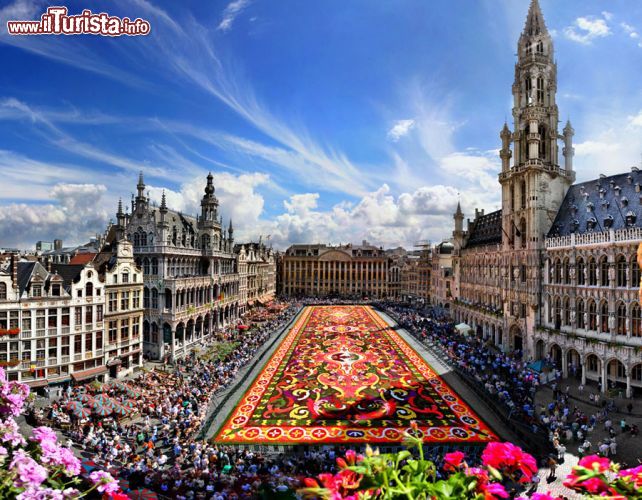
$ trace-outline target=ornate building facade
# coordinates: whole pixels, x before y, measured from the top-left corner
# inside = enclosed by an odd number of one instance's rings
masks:
[[[257,305],[264,304],[274,299],[276,292],[276,264],[275,255],[272,249],[267,247],[262,243],[251,243],[253,242],[235,246],[235,253],[237,256],[239,273],[241,280],[241,291],[240,296],[242,307],[242,312],[245,312],[246,307],[251,307]]]
[[[454,247],[451,241],[447,240],[435,246],[432,253],[431,290],[431,300],[432,304],[440,307],[448,308],[453,296],[452,284],[453,280],[452,263],[452,255]]]
[[[322,244],[312,245],[291,245],[283,255],[281,282],[283,294],[287,296],[324,296],[333,295],[384,298],[388,296],[388,258],[383,249],[370,245],[364,241],[362,245],[327,246]]]
[[[232,221],[226,230],[218,213],[218,205],[212,175],[208,174],[201,205],[201,214],[195,218],[167,208],[164,194],[160,206],[153,206],[145,195],[145,184],[141,173],[137,186],[137,196],[132,199],[132,214],[126,216],[120,203],[117,214],[117,229],[118,239],[123,237],[132,242],[136,261],[143,269],[145,284],[143,300],[145,315],[143,326],[144,348],[146,354],[153,359],[182,357],[197,345],[207,341],[217,328],[225,326],[238,318],[241,310],[240,295],[240,280],[235,253]]]
[[[453,269],[455,280],[454,316],[457,321],[466,321],[480,335],[491,339],[500,349],[523,352],[526,358],[539,359],[548,357],[566,374],[574,370],[585,379],[618,384],[630,394],[633,387],[642,387],[642,342],[640,338],[639,269],[635,264],[635,252],[642,236],[640,229],[641,206],[639,172],[635,167],[632,172],[574,185],[572,126],[568,121],[560,134],[557,127],[559,114],[556,103],[557,73],[552,40],[548,32],[537,0],[532,0],[524,29],[518,43],[518,56],[513,87],[513,131],[505,124],[500,134],[502,169],[498,179],[502,189],[502,209],[489,214],[478,210],[464,231],[460,205],[455,214]]]

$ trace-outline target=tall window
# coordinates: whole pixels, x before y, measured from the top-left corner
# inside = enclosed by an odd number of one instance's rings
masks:
[[[158,273],[158,260],[155,256],[151,261],[151,274],[153,275],[157,275]]]
[[[521,243],[522,248],[526,248],[527,242],[527,233],[526,222],[525,218],[522,218],[520,222]]]
[[[609,287],[609,264],[607,256],[603,256],[600,260],[600,286],[605,287]]]
[[[592,331],[597,331],[597,306],[594,300],[590,300],[588,306],[588,321],[589,319],[588,329]]]
[[[571,283],[570,278],[570,263],[568,258],[565,258],[563,264],[563,281],[566,285]]]
[[[538,41],[540,42],[537,42],[537,53],[542,54],[544,53],[544,46],[542,41]]]
[[[588,282],[589,286],[597,286],[597,264],[594,258],[590,257],[588,265]]]
[[[626,335],[626,321],[627,319],[626,306],[623,302],[619,302],[617,308],[616,326],[616,330],[618,335]]]
[[[145,275],[149,275],[150,273],[150,263],[148,259],[144,257],[143,262],[143,271]]]
[[[561,273],[562,271],[561,266],[561,262],[558,257],[555,262],[554,267],[554,283],[557,284],[561,284]]]
[[[93,284],[90,282],[89,281],[86,285],[85,290],[85,294],[88,298],[89,297],[93,296]]]
[[[542,77],[538,77],[536,82],[537,86],[537,102],[541,104],[545,103],[544,102],[544,80]]]
[[[631,333],[630,331],[632,337],[642,337],[642,322],[641,309],[639,303],[633,303],[631,307]]]
[[[620,255],[617,259],[617,287],[627,287],[627,261],[625,255]]]
[[[7,287],[5,283],[0,283],[0,300],[6,300],[7,298]]]
[[[521,208],[524,209],[526,208],[527,194],[526,185],[526,181],[522,179],[520,187],[520,196]]]
[[[108,295],[108,308],[109,312],[113,312],[117,311],[117,304],[118,306],[117,299],[117,292],[110,292]]]
[[[577,314],[576,318],[577,322],[577,327],[583,330],[586,326],[584,317],[585,311],[585,307],[584,302],[582,299],[578,299],[577,304],[576,310]]]
[[[150,292],[148,288],[144,288],[143,301],[143,307],[146,309],[148,309],[150,304]]]
[[[539,145],[539,159],[546,159],[547,143],[547,137],[546,130],[545,126],[540,124],[538,128],[538,132],[540,136]]]
[[[580,285],[585,285],[585,264],[583,259],[582,258],[578,258],[576,262],[576,274],[577,284]]]
[[[631,257],[630,266],[630,287],[635,288],[639,287],[640,281],[640,268],[637,263],[636,256],[635,254]]]
[[[121,310],[124,311],[129,310],[129,291],[123,291],[121,294]]]
[[[563,325],[566,326],[570,326],[570,300],[567,296],[564,300],[563,304]]]
[[[151,292],[151,308],[156,309],[158,308],[158,293],[157,289],[153,288]]]
[[[608,321],[609,315],[608,306],[608,302],[603,301],[600,306],[600,331],[605,333],[609,332]]]

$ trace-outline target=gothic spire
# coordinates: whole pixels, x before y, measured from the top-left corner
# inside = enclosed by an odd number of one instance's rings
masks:
[[[530,37],[548,33],[538,0],[531,0],[529,9],[524,29],[523,36],[527,36]]]
[[[455,211],[455,216],[463,216],[464,215],[461,209],[460,202],[459,200],[458,202],[456,212]]]
[[[122,216],[123,214],[122,198],[119,198],[117,214],[117,216]]]
[[[164,211],[167,211],[166,198],[165,192],[163,189],[162,194],[160,209]]]

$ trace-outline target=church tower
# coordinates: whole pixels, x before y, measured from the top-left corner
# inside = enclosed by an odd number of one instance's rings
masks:
[[[500,153],[503,168],[499,178],[502,187],[503,249],[542,249],[545,235],[549,230],[566,193],[576,177],[572,169],[572,129],[569,122],[563,136],[558,133],[559,114],[556,102],[557,80],[557,70],[552,39],[546,27],[538,0],[532,0],[529,9],[524,29],[518,43],[518,60],[515,66],[515,78],[512,88],[514,129],[512,133],[505,123],[500,135],[502,146]],[[564,141],[564,167],[559,164],[559,139]]]
[[[500,155],[502,168],[499,178],[502,189],[502,282],[504,310],[509,338],[509,348],[524,350],[526,357],[533,353],[532,334],[539,321],[539,308],[542,285],[542,256],[545,236],[550,229],[560,206],[575,177],[572,167],[572,127],[568,123],[563,135],[558,134],[559,114],[556,101],[557,81],[557,70],[552,39],[547,29],[538,0],[531,0],[524,28],[518,42],[518,57],[512,89],[513,99],[513,132],[505,123],[500,133],[501,143]],[[560,166],[559,141],[563,143],[564,166]]]

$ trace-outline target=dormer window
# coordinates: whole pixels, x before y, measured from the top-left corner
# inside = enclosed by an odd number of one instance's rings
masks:
[[[600,198],[603,199],[605,197],[606,191],[604,188],[601,188],[599,191]]]
[[[575,215],[577,213],[578,209],[577,205],[573,204],[574,205],[571,205],[570,209],[573,215]]]
[[[633,182],[633,178],[630,174],[628,175],[627,176],[627,180],[628,184],[632,184]]]
[[[620,196],[619,195],[621,191],[621,187],[619,186],[615,186],[614,189],[616,196]]]
[[[579,228],[579,224],[580,226],[579,220],[575,219],[571,222],[571,232],[576,233]]]
[[[612,216],[610,215],[604,219],[604,227],[606,228],[610,228],[613,226],[614,220]]]
[[[633,211],[629,211],[626,215],[626,222],[627,226],[634,226],[636,222],[637,217],[636,215]]]
[[[620,201],[621,201],[621,205],[624,207],[628,206],[628,198],[624,197],[622,197]]]
[[[52,284],[51,287],[51,295],[54,296],[59,297],[61,294],[61,285],[59,284]]]
[[[40,285],[32,285],[31,292],[32,297],[41,297],[42,295],[42,286]]]
[[[611,203],[607,200],[603,200],[601,203],[602,208],[607,209],[609,208],[610,204]]]
[[[594,204],[592,202],[588,202],[590,203],[587,203],[587,212],[592,213],[594,209]]]
[[[638,194],[641,190],[641,186],[640,183],[636,183],[635,186],[635,190]]]
[[[592,217],[588,219],[586,224],[587,228],[587,230],[592,230],[596,227],[597,221],[594,217]]]

